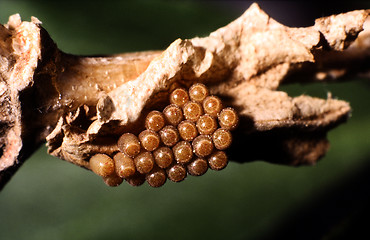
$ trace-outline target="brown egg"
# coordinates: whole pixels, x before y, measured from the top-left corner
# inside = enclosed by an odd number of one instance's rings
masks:
[[[219,128],[213,133],[212,138],[213,142],[215,147],[220,150],[224,150],[230,146],[232,142],[232,137],[231,133],[227,129],[221,128]]]
[[[178,126],[178,130],[181,138],[187,141],[192,141],[198,134],[198,132],[196,126],[193,122],[187,120],[183,120]]]
[[[196,122],[203,113],[203,109],[201,104],[197,102],[191,101],[189,102],[187,102],[183,107],[183,112],[185,119],[189,120],[190,121]]]
[[[123,153],[119,152],[113,158],[113,159],[115,163],[115,171],[118,176],[122,178],[126,178],[131,176],[135,174],[136,171],[134,162],[133,158],[132,158],[127,155]]]
[[[132,186],[138,186],[142,185],[145,181],[145,175],[141,174],[138,172],[137,172],[132,176],[130,177],[125,179],[129,185],[130,184]]]
[[[178,143],[172,148],[175,159],[178,163],[184,164],[188,162],[192,159],[193,155],[193,150],[190,143],[185,141],[182,141]]]
[[[159,132],[162,142],[167,146],[171,147],[175,145],[180,139],[178,129],[171,125],[167,125]]]
[[[200,83],[195,83],[197,84],[193,84],[189,89],[189,94],[190,98],[192,101],[201,102],[209,95],[209,91],[207,87],[204,84]]]
[[[203,157],[207,156],[211,154],[214,148],[211,137],[207,135],[200,135],[193,140],[192,145],[194,152],[198,157]]]
[[[134,157],[140,152],[141,148],[140,143],[138,139],[134,134],[130,133],[124,133],[119,139],[117,144],[120,151],[126,154],[131,157]]]
[[[174,159],[173,152],[170,148],[166,147],[161,147],[159,148],[153,152],[154,159],[156,164],[161,168],[166,168],[171,165]]]
[[[91,157],[89,162],[90,170],[94,172],[96,174],[103,177],[106,177],[114,173],[115,168],[113,159],[107,155],[103,154],[95,154],[95,155]]]
[[[159,147],[160,141],[160,136],[155,131],[149,130],[143,130],[139,135],[139,139],[143,148],[148,151],[152,151]]]
[[[148,173],[149,172],[153,169],[154,165],[154,158],[151,152],[143,151],[145,152],[142,152],[134,158],[134,161],[136,169],[139,173],[144,174]]]
[[[168,169],[167,168],[167,173],[168,179],[169,179],[174,182],[178,182],[182,181],[186,178],[187,172],[184,166],[183,166],[179,164],[176,164],[174,165]]]
[[[209,135],[213,133],[217,128],[218,127],[217,122],[215,118],[207,114],[201,116],[200,117],[197,122],[196,125],[197,128],[199,133],[205,135]]]
[[[221,170],[225,168],[227,166],[228,162],[227,156],[225,152],[221,151],[216,151],[208,158],[208,162],[209,166],[212,170]]]
[[[237,127],[239,120],[238,116],[236,112],[233,108],[229,107],[227,108],[223,108],[218,117],[219,123],[221,127],[226,129],[229,130],[233,130]]]
[[[114,187],[118,186],[123,182],[123,178],[120,177],[116,174],[114,173],[106,177],[102,177],[104,182],[107,186]]]
[[[146,129],[152,130],[157,132],[164,127],[165,123],[165,119],[164,114],[158,111],[151,111],[147,116],[145,121],[145,125]]]
[[[207,97],[206,97],[203,102],[203,106],[204,112],[214,117],[217,117],[218,113],[220,113],[221,110],[223,106],[221,100],[217,97],[212,95]]]
[[[164,108],[163,113],[167,122],[172,125],[177,126],[184,118],[183,113],[180,107],[174,104],[171,104]]]
[[[208,169],[208,164],[206,160],[201,158],[198,158],[194,160],[188,165],[187,164],[187,169],[189,174],[195,176],[200,176],[206,173]]]
[[[184,88],[176,88],[170,95],[170,103],[173,104],[178,105],[176,106],[182,107],[185,103],[189,101],[189,96],[187,92]]]
[[[159,187],[165,184],[167,178],[165,170],[158,167],[154,167],[146,176],[146,180],[151,187]]]

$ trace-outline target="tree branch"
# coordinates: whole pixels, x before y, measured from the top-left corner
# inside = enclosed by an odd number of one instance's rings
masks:
[[[294,98],[277,89],[281,84],[291,82],[326,81],[346,78],[357,75],[369,77],[370,38],[369,29],[368,10],[360,10],[318,19],[313,27],[289,28],[273,20],[254,3],[240,18],[212,33],[208,37],[174,41],[165,51],[121,54],[101,57],[85,57],[66,54],[59,50],[39,21],[34,17],[31,22],[21,21],[18,15],[11,16],[8,23],[0,28],[0,154],[0,186],[4,186],[17,169],[38,146],[46,140],[49,154],[89,169],[89,158],[96,153],[114,154],[117,150],[116,142],[119,136],[127,131],[137,133],[143,127],[143,118],[148,111],[166,106],[169,93],[177,85],[189,86],[195,82],[202,82],[209,86],[211,93],[221,96],[224,101],[238,111],[241,119],[239,128],[233,135],[235,140],[229,152],[232,160],[242,162],[260,159],[272,162],[291,165],[312,164],[325,154],[329,145],[325,135],[328,131],[349,118],[350,107],[347,102],[330,98],[320,99],[304,95]]]

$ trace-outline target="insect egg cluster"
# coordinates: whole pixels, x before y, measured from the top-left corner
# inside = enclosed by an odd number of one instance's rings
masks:
[[[228,165],[228,159],[224,150],[228,148],[232,141],[231,131],[235,129],[238,123],[238,116],[235,110],[229,107],[224,108],[221,100],[216,96],[210,95],[206,85],[197,82],[187,90],[183,88],[177,88],[170,95],[169,100],[170,104],[161,111],[151,111],[145,118],[145,129],[137,136],[131,133],[125,133],[117,141],[119,152],[112,157],[102,154],[96,154],[90,160],[90,169],[102,177],[106,184],[110,186],[117,186],[125,180],[131,185],[138,186],[146,182],[153,187],[161,187],[168,179],[174,182],[179,182],[185,179],[187,175],[200,176],[206,173],[209,167],[213,170],[222,170]]]

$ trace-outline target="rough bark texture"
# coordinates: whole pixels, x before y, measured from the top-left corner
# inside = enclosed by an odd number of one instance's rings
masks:
[[[139,132],[143,123],[143,116],[152,109],[162,110],[171,89],[179,85],[188,86],[194,82],[203,82],[210,87],[211,93],[219,95],[239,112],[241,119],[239,128],[234,135],[235,142],[230,149],[231,160],[242,162],[260,160],[293,165],[312,164],[325,154],[329,146],[326,136],[326,132],[346,120],[351,109],[347,102],[330,98],[320,99],[304,95],[294,98],[277,89],[283,83],[344,79],[349,76],[358,75],[369,77],[370,41],[369,10],[360,10],[318,19],[313,27],[289,28],[273,20],[254,3],[240,18],[212,33],[208,37],[174,41],[165,51],[133,53],[102,57],[85,57],[69,55],[60,51],[35,17],[29,22],[22,22],[18,15],[11,16],[8,23],[0,28],[0,186],[4,185],[16,170],[39,145],[46,140],[49,154],[89,169],[89,158],[96,153],[106,153],[110,155],[117,151],[116,142],[120,134],[127,132]],[[248,147],[248,155],[241,153]]]

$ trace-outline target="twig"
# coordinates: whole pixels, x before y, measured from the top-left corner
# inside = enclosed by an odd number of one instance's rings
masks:
[[[298,82],[333,80],[361,74],[368,77],[370,50],[369,26],[365,24],[365,31],[361,32],[370,12],[365,9],[318,19],[314,26],[305,28],[289,28],[278,23],[262,11],[257,4],[253,4],[241,17],[228,25],[212,33],[208,37],[174,41],[164,52],[145,52],[102,57],[84,57],[65,54],[59,50],[36,18],[29,22],[21,22],[19,15],[11,16],[7,25],[0,26],[0,145],[1,149],[0,168],[0,186],[4,186],[17,169],[38,146],[46,140],[50,154],[88,169],[88,160],[94,153],[105,153],[111,155],[117,151],[116,141],[123,132],[137,132],[143,122],[143,118],[149,110],[158,109],[165,105],[169,92],[178,85],[188,86],[195,82],[202,82],[208,85],[212,94],[217,94],[237,110],[241,118],[240,126],[234,137],[235,141],[230,151],[232,160],[242,162],[259,159],[291,165],[312,164],[325,154],[329,146],[326,136],[327,131],[349,118],[350,107],[347,102],[330,98],[320,99],[308,96],[290,97],[284,92],[276,90],[280,84],[293,81]]]

